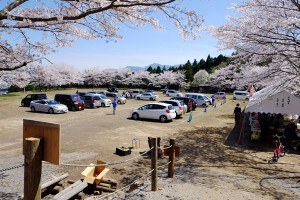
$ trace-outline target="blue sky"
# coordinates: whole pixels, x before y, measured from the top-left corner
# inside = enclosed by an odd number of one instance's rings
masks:
[[[206,59],[209,54],[214,57],[222,53],[224,55],[230,55],[232,51],[218,51],[217,46],[217,41],[212,37],[204,33],[202,39],[198,40],[190,40],[186,41],[178,34],[178,30],[172,27],[165,30],[155,30],[148,27],[137,29],[133,29],[125,28],[121,30],[123,36],[123,40],[118,40],[117,43],[112,42],[108,43],[101,39],[93,40],[83,40],[75,42],[73,47],[61,48],[55,53],[48,56],[49,60],[54,63],[62,63],[70,65],[80,69],[84,69],[94,67],[98,67],[102,69],[111,68],[122,68],[128,66],[138,66],[142,67],[147,66],[153,63],[158,63],[164,65],[173,65],[186,63],[189,59],[192,63],[195,58],[198,62],[202,58]],[[243,0],[185,0],[186,7],[195,9],[199,14],[204,16],[205,25],[221,25],[226,22],[225,17],[228,15],[234,15],[233,11],[228,9],[232,3],[240,4]]]

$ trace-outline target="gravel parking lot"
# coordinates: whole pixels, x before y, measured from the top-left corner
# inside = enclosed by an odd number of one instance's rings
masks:
[[[195,199],[190,189],[193,185],[207,193],[199,199],[216,198],[222,198],[224,194],[223,190],[228,191],[225,197],[231,198],[231,192],[238,199],[243,199],[245,193],[243,186],[247,189],[247,199],[259,198],[256,199],[276,199],[278,194],[270,192],[269,186],[265,189],[261,189],[258,182],[264,175],[270,175],[269,170],[280,169],[286,171],[280,175],[291,175],[288,171],[300,172],[295,167],[299,166],[299,156],[286,156],[282,160],[290,165],[262,166],[259,173],[252,168],[246,174],[244,166],[253,166],[262,162],[266,163],[272,152],[258,152],[225,146],[224,142],[233,128],[234,122],[232,114],[235,102],[228,100],[226,104],[221,105],[221,101],[217,101],[217,108],[209,107],[205,113],[202,107],[193,112],[193,121],[188,123],[188,113],[179,119],[175,119],[171,122],[163,123],[152,120],[131,120],[129,114],[131,109],[141,106],[149,102],[129,99],[125,105],[118,105],[116,115],[112,115],[112,107],[92,109],[64,114],[31,113],[28,108],[20,107],[20,102],[22,97],[8,98],[4,100],[0,99],[0,169],[23,163],[22,148],[22,126],[23,119],[28,119],[61,124],[62,131],[61,140],[61,163],[69,163],[88,164],[97,160],[108,162],[121,161],[135,156],[148,149],[147,137],[162,137],[162,144],[168,144],[169,137],[176,137],[178,145],[181,146],[183,155],[179,158],[177,167],[175,171],[176,178],[172,181],[159,180],[160,192],[154,193],[139,191],[140,196],[124,197],[126,199]],[[23,191],[23,172],[22,168],[0,172],[0,199],[16,199],[21,198]],[[119,180],[121,185],[129,183],[150,170],[149,159],[143,159],[117,166],[111,166],[111,170],[106,176]],[[85,168],[59,166],[43,164],[43,180],[52,175],[68,172],[69,178],[77,180],[83,176],[79,175]],[[115,147],[132,147],[132,138],[139,138],[141,142],[141,148],[133,150],[132,155],[125,157],[121,157],[115,154]],[[293,190],[293,195],[288,195],[286,199],[292,199],[300,196],[298,191]],[[216,193],[210,195],[211,187],[210,183],[213,179]],[[289,190],[282,189],[279,196],[288,194]],[[47,92],[48,98],[53,98],[56,92]],[[235,181],[241,183],[237,188],[243,191],[237,193]],[[276,184],[281,185],[286,183],[276,179]],[[169,98],[159,93],[161,100]],[[238,164],[236,168],[230,168],[233,164]],[[240,102],[244,108],[246,103]],[[159,179],[165,179],[162,174]],[[167,162],[164,158],[161,162]],[[231,184],[226,185],[229,180]],[[169,183],[173,185],[170,189]]]

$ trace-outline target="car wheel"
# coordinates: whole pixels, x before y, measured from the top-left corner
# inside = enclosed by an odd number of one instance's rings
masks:
[[[153,101],[153,98],[151,96],[150,100]]]
[[[180,116],[176,113],[178,112],[175,112],[176,116],[175,118],[178,119]]]
[[[203,106],[201,107],[207,107],[205,103],[201,105]]]
[[[137,100],[140,100],[140,97],[137,97]]]
[[[233,97],[233,100],[236,100],[236,97]]]
[[[139,115],[137,113],[133,113],[132,115],[132,119],[136,120],[139,119]]]
[[[248,101],[250,99],[247,98],[244,100]]]
[[[169,97],[171,95],[168,94],[165,96]]]
[[[21,106],[24,107],[25,107],[25,105],[22,101]]]
[[[118,104],[122,104],[121,103],[120,99],[119,101],[117,101]]]
[[[49,108],[48,112],[49,114],[53,114],[54,112],[55,111],[51,108]]]
[[[105,107],[105,104],[103,103],[101,103],[101,107]]]
[[[88,107],[92,108],[95,108],[94,104],[92,104]]]
[[[167,121],[167,117],[163,115],[161,116],[160,117],[160,121],[164,123],[165,122]]]
[[[71,108],[72,111],[76,111],[76,108],[74,107]]]
[[[35,112],[35,107],[32,106],[31,108],[31,112]]]

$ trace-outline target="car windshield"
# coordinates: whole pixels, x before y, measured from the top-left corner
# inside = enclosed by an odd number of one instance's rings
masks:
[[[48,100],[47,103],[51,105],[55,104],[59,104],[60,103],[54,100]]]
[[[105,95],[101,95],[102,100],[103,99],[107,99],[107,97]]]
[[[75,95],[71,97],[73,101],[78,101],[79,99],[77,95]]]
[[[116,97],[121,98],[123,96],[120,94],[116,94]]]
[[[180,101],[180,105],[183,106],[184,104],[184,102],[182,101]]]

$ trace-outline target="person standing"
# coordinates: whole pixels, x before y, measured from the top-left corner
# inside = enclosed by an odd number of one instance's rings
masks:
[[[215,106],[215,96],[213,94],[211,97],[212,102],[212,106]]]
[[[236,106],[233,113],[235,116],[235,123],[239,123],[240,116],[241,112],[241,107],[240,109],[239,104],[236,104]]]
[[[113,108],[113,115],[115,115],[116,110],[117,106],[117,102],[115,98],[112,104]]]

